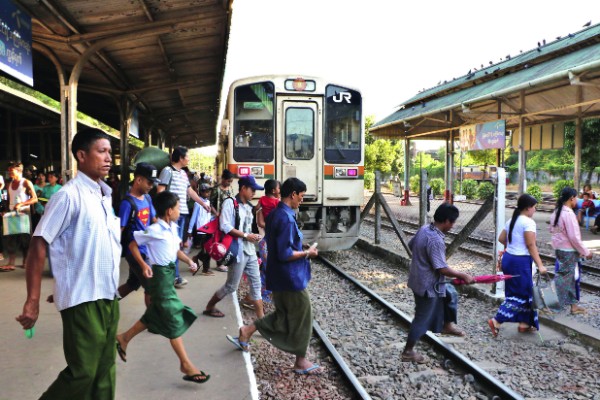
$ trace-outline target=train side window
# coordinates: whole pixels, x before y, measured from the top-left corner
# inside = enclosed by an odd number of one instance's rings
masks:
[[[325,113],[324,133],[325,153],[325,161],[329,163],[344,164],[356,164],[361,162],[362,128],[361,124],[362,112],[362,99],[361,94],[357,91],[329,84],[326,88]]]
[[[274,85],[270,81],[237,87],[235,91],[233,137],[233,158],[237,161],[246,162],[250,161],[263,162],[271,162],[274,158]]]
[[[288,107],[285,112],[285,155],[287,159],[305,160],[312,159],[314,155],[314,150],[315,130],[314,132],[315,120],[314,112],[311,108],[293,107]]]

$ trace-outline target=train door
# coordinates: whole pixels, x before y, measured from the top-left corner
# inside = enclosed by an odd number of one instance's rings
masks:
[[[280,147],[281,151],[278,160],[278,169],[281,173],[281,183],[292,176],[302,180],[308,187],[304,197],[304,202],[313,202],[320,201],[321,184],[318,172],[322,169],[321,140],[321,104],[319,99],[279,96],[278,101],[279,105],[278,109],[280,113],[278,120],[282,134]]]

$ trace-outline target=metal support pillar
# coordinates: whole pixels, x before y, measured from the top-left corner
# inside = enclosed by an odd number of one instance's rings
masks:
[[[401,205],[407,206],[411,205],[409,196],[410,192],[410,142],[409,138],[404,140],[405,145],[404,152],[404,189],[403,198],[401,201]]]
[[[419,225],[422,226],[427,223],[427,209],[428,197],[427,193],[428,177],[427,170],[421,168],[420,173],[420,180],[419,203]]]
[[[574,140],[575,144],[574,157],[574,187],[578,192],[581,186],[582,146],[582,117],[581,119],[582,108],[578,106],[577,112],[577,116],[575,124],[575,135]],[[577,101],[582,103],[582,97],[583,95],[582,90],[582,86],[577,86]]]
[[[375,224],[376,230],[375,228],[374,243],[376,244],[380,244],[380,238],[381,216],[381,206],[378,198],[376,195],[375,208]],[[381,193],[381,172],[377,170],[375,172],[375,194]]]
[[[446,158],[445,179],[445,183],[444,200],[447,202],[452,203],[453,191],[454,161],[453,156],[454,147],[453,132],[451,131],[446,141]]]
[[[134,106],[125,95],[119,99],[120,121],[120,183],[119,187],[120,197],[122,198],[127,194],[130,174],[129,166],[130,162],[129,157],[129,133],[133,112]]]
[[[526,190],[526,163],[525,140],[525,127],[524,118],[522,115],[525,111],[525,96],[522,90],[520,94],[521,104],[521,115],[519,118],[519,129],[520,135],[518,155],[518,195],[522,195]]]

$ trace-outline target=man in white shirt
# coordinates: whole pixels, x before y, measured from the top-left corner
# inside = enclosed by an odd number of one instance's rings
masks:
[[[115,368],[116,345],[115,339],[119,317],[117,294],[121,248],[119,218],[115,216],[112,206],[111,189],[102,180],[109,172],[111,165],[111,147],[108,135],[97,129],[88,128],[76,133],[72,143],[71,150],[78,163],[78,174],[49,200],[44,214],[33,235],[26,264],[27,298],[21,315],[16,318],[24,329],[31,329],[38,319],[42,272],[48,247],[55,282],[54,301],[63,321],[63,345],[67,365],[40,399],[114,399],[116,384]]]

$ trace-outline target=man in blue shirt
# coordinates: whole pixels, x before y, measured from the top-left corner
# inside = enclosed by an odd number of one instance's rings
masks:
[[[121,229],[122,233],[127,228],[127,238],[123,244],[129,244],[133,239],[133,231],[144,231],[152,223],[156,221],[156,212],[153,206],[151,199],[148,194],[154,185],[158,183],[157,170],[152,164],[142,162],[137,164],[134,174],[134,178],[133,185],[130,191],[122,201],[119,208],[119,214]],[[118,288],[119,296],[123,298],[133,291],[138,290],[145,282],[140,265],[136,261],[133,257],[128,247],[125,251],[125,257],[129,265],[129,275],[127,281]],[[133,201],[137,211],[132,224],[130,224],[130,219],[132,212],[132,206],[131,201]],[[140,253],[145,260],[147,257],[147,251],[146,246],[139,246]],[[146,305],[148,305],[149,299],[147,295],[145,297]]]
[[[269,215],[266,222],[266,239],[269,252],[266,273],[267,289],[272,291],[275,311],[247,326],[241,326],[237,339],[227,335],[227,339],[243,351],[248,351],[248,343],[253,333],[257,330],[276,347],[284,351],[295,355],[296,359],[293,369],[296,374],[320,374],[323,370],[320,366],[309,361],[306,355],[312,331],[312,309],[307,288],[311,275],[309,258],[318,257],[318,250],[313,247],[305,249],[302,242],[303,235],[296,223],[295,210],[300,206],[307,186],[298,178],[289,178],[281,185],[281,200],[278,205]]]

